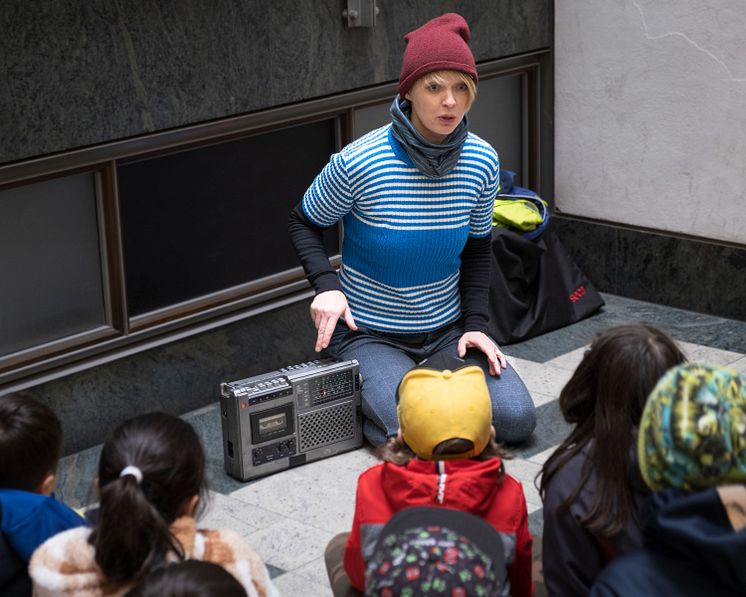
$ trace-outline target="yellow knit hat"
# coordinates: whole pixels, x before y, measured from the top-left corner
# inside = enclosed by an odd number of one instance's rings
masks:
[[[451,359],[457,365],[450,369],[438,369],[424,365],[411,370],[403,377],[398,390],[398,419],[403,439],[418,457],[428,460],[442,460],[474,457],[482,453],[491,439],[492,405],[484,374],[480,367],[473,365],[464,365],[462,360]],[[434,448],[443,441],[458,438],[473,442],[473,449],[461,454],[433,455]]]

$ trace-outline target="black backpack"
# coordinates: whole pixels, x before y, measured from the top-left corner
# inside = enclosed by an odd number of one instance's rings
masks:
[[[517,342],[569,325],[587,317],[604,305],[603,300],[590,281],[579,268],[560,241],[549,222],[545,220],[537,231],[525,233],[505,228],[493,227],[491,243],[492,247],[492,264],[489,295],[490,333],[494,340],[501,344]],[[501,173],[501,193],[498,198],[517,194],[536,193],[513,185],[513,177],[511,172]]]

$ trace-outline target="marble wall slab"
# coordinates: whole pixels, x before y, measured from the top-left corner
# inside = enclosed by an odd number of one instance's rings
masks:
[[[556,204],[564,213],[591,219],[746,245],[746,212],[743,208],[746,185],[743,166],[746,161],[746,35],[746,15],[743,0],[719,0],[716,4],[693,0],[596,0],[592,2],[555,2],[555,106]]]
[[[520,2],[469,1],[377,0],[380,11],[375,28],[348,28],[342,16],[343,3],[339,0],[217,0],[209,3],[196,0],[37,0],[4,0],[0,18],[0,164],[31,157],[255,111],[391,81],[398,79],[404,34],[433,17],[448,11],[461,12],[471,25],[473,54],[480,62],[552,46],[551,1],[527,0]]]
[[[635,299],[746,321],[746,247],[680,237],[608,224],[555,216],[554,225],[560,238],[580,267],[599,290]]]

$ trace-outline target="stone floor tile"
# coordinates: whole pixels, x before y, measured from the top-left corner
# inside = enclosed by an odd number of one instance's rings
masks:
[[[374,453],[374,449],[367,443],[364,447],[326,459],[336,467],[347,467],[353,470],[362,471],[379,462]]]
[[[534,501],[530,501],[529,502],[527,498],[527,513],[529,516],[534,513],[543,511],[543,504],[539,503],[538,504]]]
[[[264,562],[285,570],[292,571],[313,561],[323,556],[326,545],[335,533],[327,532],[295,520],[287,518],[249,535],[246,539],[249,545],[259,554]]]
[[[307,579],[311,582],[323,586],[329,586],[329,582],[323,554],[320,557],[292,571],[293,574]]]
[[[218,457],[208,457],[206,465],[207,473],[208,485],[211,490],[225,495],[229,495],[235,491],[249,486],[256,481],[240,481],[230,476],[225,472],[224,465],[224,460],[222,454]],[[218,442],[223,440],[221,434],[211,441]]]
[[[231,493],[231,497],[269,510],[283,517],[295,520],[328,532],[335,533],[349,529],[354,514],[354,502],[358,476],[367,466],[352,467],[337,464],[335,457],[267,477],[245,488]]]
[[[517,446],[510,446],[509,451],[515,458],[532,459],[536,455],[562,442],[571,431],[571,426],[564,421],[560,410],[558,400],[546,403],[536,408],[536,415],[537,425],[529,440]]]
[[[728,364],[728,368],[729,367],[745,375],[746,375],[746,356]]]
[[[513,359],[511,362],[514,368],[518,373],[531,393],[537,393],[549,396],[559,396],[560,392],[571,376],[571,371],[546,363],[537,363],[522,359]]]
[[[535,486],[535,480],[542,467],[538,464],[527,460],[519,459],[513,459],[505,461],[505,466],[507,473],[519,480],[523,486],[524,493],[529,511],[532,511],[542,507],[542,503],[538,491]]]
[[[57,498],[73,508],[82,508],[96,499],[93,487],[93,482],[98,472],[98,464],[101,447],[100,445],[64,457],[59,461],[57,477],[57,485],[55,492]]]
[[[283,597],[331,597],[332,592],[328,582],[322,585],[314,582],[310,582],[306,577],[292,572],[288,572],[274,579],[275,586]]]
[[[588,344],[551,360],[547,362],[547,364],[574,372],[575,370],[582,360],[590,344]]]
[[[683,341],[678,341],[678,343],[687,357],[691,362],[725,366],[735,362],[744,357],[743,354],[702,345]]]
[[[537,408],[553,401],[557,399],[559,396],[546,394],[540,392],[532,391],[531,394],[535,407]]]
[[[543,509],[539,509],[533,511],[529,513],[528,517],[529,525],[529,530],[532,536],[535,537],[543,533]]]
[[[553,446],[528,458],[528,460],[538,465],[543,466],[547,459],[553,454],[557,447],[558,446]]]
[[[271,578],[273,579],[281,575],[286,573],[286,571],[280,568],[264,562],[265,566],[267,569]]]
[[[283,520],[281,516],[268,510],[216,492],[211,492],[207,510],[199,522],[200,527],[217,529],[224,528],[231,528],[245,538],[252,533]]]

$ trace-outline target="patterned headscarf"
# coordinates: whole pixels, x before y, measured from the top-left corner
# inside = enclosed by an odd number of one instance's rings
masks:
[[[656,385],[649,397],[643,412],[638,440],[638,455],[642,476],[649,487],[655,491],[669,487],[692,491],[730,483],[746,483],[746,377],[730,369],[690,363],[676,366],[667,372]]]

